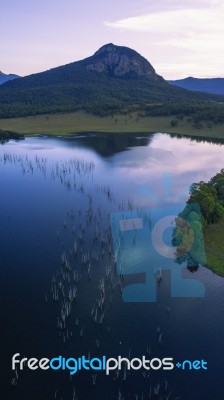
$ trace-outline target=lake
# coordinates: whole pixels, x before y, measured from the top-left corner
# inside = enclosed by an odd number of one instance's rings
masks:
[[[142,399],[220,400],[224,399],[223,382],[224,325],[222,320],[224,300],[224,280],[201,265],[193,274],[185,267],[170,264],[170,259],[148,255],[147,260],[139,242],[151,243],[151,233],[159,220],[170,215],[177,215],[185,207],[191,184],[202,180],[207,181],[224,167],[224,145],[207,141],[198,141],[188,138],[178,138],[165,134],[92,134],[69,137],[33,137],[17,142],[12,141],[0,146],[0,238],[1,242],[0,263],[1,268],[0,291],[1,357],[3,361],[1,399],[13,400],[88,399]],[[61,355],[65,357],[100,357],[104,355],[111,357],[171,357],[176,361],[203,359],[208,362],[208,370],[183,370],[176,368],[171,371],[126,371],[125,367],[118,375],[114,370],[108,377],[104,372],[83,371],[71,377],[68,371],[18,371],[18,376],[11,370],[11,358],[17,352],[22,357],[52,358]],[[181,281],[189,280],[202,289],[192,295],[181,293],[174,296],[172,290],[172,268],[181,268]],[[165,227],[163,239],[168,249],[171,245],[172,229]],[[125,243],[116,242],[119,229],[124,231]],[[128,218],[138,221],[135,229],[125,225]],[[149,270],[152,283],[145,287]]]

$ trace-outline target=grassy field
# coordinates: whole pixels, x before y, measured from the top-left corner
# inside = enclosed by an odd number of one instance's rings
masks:
[[[211,225],[206,229],[205,236],[205,246],[206,250],[207,264],[208,268],[213,270],[216,273],[224,276],[224,242],[223,238],[224,228],[224,220],[222,220],[218,223],[213,225]]]
[[[178,125],[174,127],[171,126],[171,120],[175,119],[172,117],[153,117],[139,118],[137,114],[127,115],[120,115],[105,117],[101,118],[84,112],[73,112],[75,113],[42,115],[22,118],[0,119],[0,129],[10,131],[21,133],[27,135],[40,134],[59,135],[86,132],[158,132],[163,132],[187,135],[192,136],[216,138],[219,139],[224,138],[224,125],[218,125],[213,128],[205,126],[199,130],[186,121],[186,119],[178,121]]]

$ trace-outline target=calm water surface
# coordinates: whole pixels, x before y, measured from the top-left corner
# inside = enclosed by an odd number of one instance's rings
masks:
[[[0,146],[0,241],[1,245],[0,258],[1,273],[0,290],[1,358],[3,362],[1,385],[1,400],[100,399],[145,399],[224,400],[223,379],[224,330],[223,317],[224,293],[224,280],[202,266],[193,274],[184,268],[183,277],[199,281],[205,286],[205,298],[171,298],[170,289],[171,276],[169,270],[162,272],[162,280],[157,287],[157,302],[123,302],[121,285],[127,286],[134,282],[144,282],[144,274],[125,276],[123,282],[117,273],[111,234],[110,217],[112,213],[139,210],[165,210],[171,206],[178,211],[184,208],[191,183],[203,180],[207,181],[224,167],[224,145],[172,137],[160,133],[152,135],[94,135],[60,138],[34,137],[16,143],[12,141]],[[142,371],[113,373],[108,377],[103,373],[80,373],[70,378],[68,372],[19,371],[15,386],[10,383],[15,377],[11,370],[11,358],[14,353],[19,353],[23,356],[40,358],[61,355],[66,357],[89,356],[124,356],[173,357],[175,361],[187,359],[207,359],[208,371],[181,371],[177,369],[170,372],[155,371],[144,375]],[[159,396],[153,393],[159,383]]]

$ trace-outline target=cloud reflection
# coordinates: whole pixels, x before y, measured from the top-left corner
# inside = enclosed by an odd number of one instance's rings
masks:
[[[188,199],[189,188],[191,184],[202,180],[207,181],[224,167],[224,147],[220,145],[206,142],[198,142],[185,139],[172,138],[168,135],[162,134],[156,134],[151,142],[147,147],[135,148],[128,152],[116,155],[113,159],[114,168],[116,169],[116,176],[126,177],[127,185],[134,181],[139,189],[138,194],[136,191],[136,198],[145,205],[149,205],[149,199],[143,199],[140,188],[143,186],[156,195],[158,206],[167,203],[171,204],[184,202]],[[169,193],[166,192],[169,188]]]

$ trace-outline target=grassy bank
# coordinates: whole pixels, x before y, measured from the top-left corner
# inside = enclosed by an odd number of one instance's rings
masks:
[[[213,127],[204,126],[199,128],[195,127],[185,119],[181,120],[175,120],[175,124],[172,123],[175,117],[140,117],[134,113],[127,115],[119,115],[104,117],[101,118],[94,115],[83,112],[76,112],[64,114],[54,114],[35,116],[22,118],[0,119],[0,129],[10,131],[16,132],[27,135],[40,134],[67,134],[83,132],[139,132],[163,132],[180,134],[192,136],[205,137],[224,139],[224,125],[217,125]]]
[[[224,220],[221,220],[216,224],[208,226],[205,233],[205,244],[206,250],[207,264],[208,268],[212,270],[216,273],[220,275],[224,276],[224,242],[223,238],[224,228]]]

